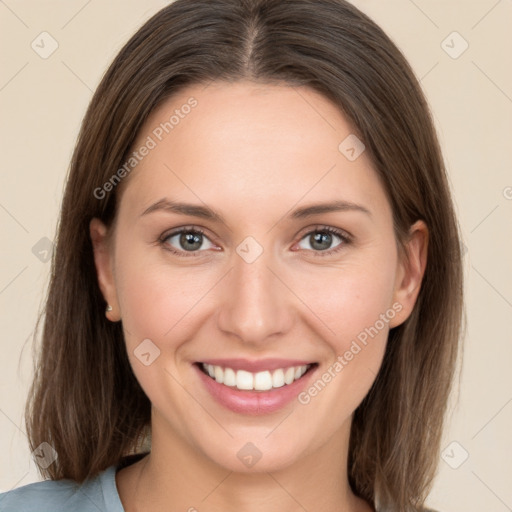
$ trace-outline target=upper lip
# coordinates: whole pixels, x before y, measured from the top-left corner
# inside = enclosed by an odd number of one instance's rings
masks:
[[[298,360],[292,359],[272,358],[256,360],[251,360],[240,358],[233,358],[229,359],[211,359],[200,361],[200,363],[208,364],[225,368],[227,367],[236,370],[244,370],[250,372],[268,371],[295,366],[302,366],[312,364],[314,363],[311,361]]]

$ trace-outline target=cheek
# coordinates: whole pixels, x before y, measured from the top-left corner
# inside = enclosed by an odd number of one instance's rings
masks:
[[[311,434],[320,438],[328,433],[333,433],[350,417],[366,396],[376,378],[382,363],[386,349],[389,330],[389,321],[393,318],[395,311],[390,307],[385,293],[378,299],[375,295],[375,289],[369,285],[357,287],[358,294],[342,293],[332,294],[331,298],[337,309],[332,314],[329,325],[334,332],[325,336],[324,340],[329,349],[329,355],[318,370],[314,380],[297,398],[303,409],[300,417],[308,425],[307,419],[313,413],[318,421],[310,424]]]
[[[295,290],[312,314],[311,318],[316,317],[317,322],[329,343],[338,354],[348,349],[351,340],[375,324],[379,319],[381,314],[385,314],[391,307],[394,288],[394,269],[392,263],[387,266],[383,265],[379,268],[375,265],[359,263],[348,263],[339,268],[301,274],[296,276]],[[380,330],[383,328],[379,322]]]
[[[120,258],[116,267],[116,283],[128,356],[136,378],[156,409],[165,410],[168,417],[176,419],[176,424],[180,423],[178,412],[190,406],[189,399],[176,382],[179,370],[180,347],[193,337],[197,327],[198,304],[206,289],[204,281],[207,277],[193,272],[174,271],[165,265],[152,263],[132,253],[129,258]],[[168,407],[169,402],[174,404],[173,408]],[[144,353],[150,355],[144,359]]]
[[[173,339],[179,338],[186,338],[188,330],[193,330],[194,313],[200,311],[199,305],[202,298],[210,287],[209,283],[212,275],[190,267],[186,271],[170,267],[161,261],[150,260],[146,255],[149,251],[139,250],[116,259],[116,285],[128,349],[133,349],[147,337],[162,349],[173,343]]]
[[[152,271],[147,267],[142,266],[133,268],[125,267],[119,274],[118,285],[117,287],[124,328],[132,335],[152,339],[159,339],[172,327],[184,306],[184,298],[178,282],[168,283],[161,272]]]
[[[392,258],[386,263],[379,259],[379,264],[347,263],[343,268],[335,269],[328,277],[322,274],[303,276],[301,281],[299,294],[318,320],[316,324],[320,325],[329,354],[311,387],[298,399],[303,406],[312,403],[322,404],[321,411],[336,411],[337,420],[328,414],[323,420],[324,425],[330,424],[334,429],[340,418],[347,418],[361,402],[373,383],[381,365],[385,352],[389,330],[389,322],[397,315],[392,303],[395,276],[394,269],[394,262]]]

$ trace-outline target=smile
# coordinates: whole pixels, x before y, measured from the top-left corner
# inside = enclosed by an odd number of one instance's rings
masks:
[[[257,361],[250,361],[239,359],[220,359],[194,363],[193,365],[204,388],[213,400],[222,406],[238,414],[259,415],[275,412],[281,409],[294,400],[301,391],[307,386],[319,363],[310,363],[306,361],[295,361],[280,359],[269,359]]]
[[[271,371],[267,370],[255,373],[243,370],[236,370],[232,368],[209,364],[201,363],[202,370],[218,383],[229,387],[233,387],[242,390],[266,391],[288,385],[301,378],[313,364],[280,368]]]

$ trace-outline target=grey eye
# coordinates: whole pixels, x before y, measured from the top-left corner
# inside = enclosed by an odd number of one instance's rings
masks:
[[[340,236],[330,232],[326,231],[316,231],[306,235],[302,240],[306,240],[309,244],[309,247],[306,247],[299,245],[301,248],[310,250],[321,251],[331,249],[336,246],[341,244],[342,240]],[[334,238],[338,238],[340,241],[339,243],[333,246],[332,244]]]
[[[201,250],[200,249],[207,240],[209,244],[210,242],[210,247],[203,247],[203,249],[209,249],[213,245],[204,234],[193,230],[183,230],[183,231],[175,233],[167,237],[166,241],[172,246],[176,249],[189,252]],[[173,244],[173,239],[177,239],[177,245]]]

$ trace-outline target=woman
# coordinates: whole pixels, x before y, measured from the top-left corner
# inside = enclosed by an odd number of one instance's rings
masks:
[[[458,231],[442,157],[424,96],[407,62],[393,43],[370,19],[343,0],[218,0],[177,0],[150,19],[121,50],[99,85],[86,114],[71,165],[61,213],[37,371],[27,406],[27,431],[42,475],[50,480],[25,486],[0,496],[0,510],[152,511],[171,510],[294,510],[397,511],[422,510],[437,466],[444,414],[458,352],[462,307],[462,275]]]

